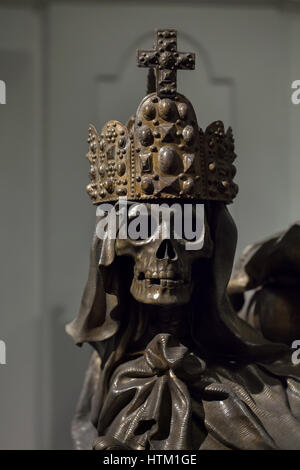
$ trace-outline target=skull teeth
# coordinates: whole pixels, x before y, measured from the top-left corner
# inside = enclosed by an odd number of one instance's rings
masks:
[[[138,275],[137,280],[141,282],[145,282],[147,287],[149,287],[155,285],[162,287],[172,287],[184,284],[186,282],[182,279],[173,279],[168,276],[168,273],[162,273],[167,277],[160,277],[162,276],[157,277],[157,273],[155,271],[152,276],[149,272],[146,272],[145,275]]]
[[[138,280],[142,280],[146,279],[155,280],[157,284],[159,280],[169,280],[180,281],[180,279],[178,279],[178,275],[172,270],[167,270],[169,271],[160,271],[159,273],[155,271],[151,273],[150,271],[146,271],[145,273],[139,273],[137,277]]]
[[[172,287],[184,284],[184,281],[182,280],[163,279],[162,279],[150,279],[150,285],[158,285],[162,287]]]

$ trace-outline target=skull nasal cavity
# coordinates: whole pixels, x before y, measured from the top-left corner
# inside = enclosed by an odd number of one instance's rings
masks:
[[[156,257],[159,259],[164,259],[169,258],[167,259],[175,260],[177,257],[176,251],[174,249],[171,243],[168,239],[164,240],[163,240],[158,249],[156,253]]]

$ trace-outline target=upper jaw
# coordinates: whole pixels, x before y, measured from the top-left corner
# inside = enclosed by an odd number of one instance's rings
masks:
[[[181,273],[179,273],[173,269],[172,268],[168,268],[166,269],[162,269],[158,271],[154,270],[150,270],[148,269],[145,271],[140,271],[136,272],[134,277],[139,281],[146,280],[146,281],[150,281],[151,284],[159,284],[159,281],[172,281],[180,283],[184,283],[184,280]]]
[[[177,279],[175,280],[160,278],[138,280],[135,276],[131,286],[131,293],[137,301],[148,304],[165,305],[178,304],[176,305],[185,304],[189,302],[193,286],[192,281],[186,281],[182,279]]]
[[[146,270],[146,272],[141,271],[136,273],[134,277],[137,282],[141,282],[148,287],[156,286],[159,287],[165,287],[169,288],[176,287],[180,287],[189,282],[188,280],[183,278],[181,274],[177,272],[173,269],[165,269],[167,270],[162,270],[158,272],[151,270]]]

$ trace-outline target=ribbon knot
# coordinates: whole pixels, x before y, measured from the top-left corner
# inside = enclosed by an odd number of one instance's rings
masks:
[[[145,360],[153,372],[157,375],[162,375],[171,370],[179,377],[186,380],[191,378],[196,379],[202,374],[206,367],[206,365],[204,361],[192,353],[173,336],[169,334],[159,334],[150,342],[144,353]]]

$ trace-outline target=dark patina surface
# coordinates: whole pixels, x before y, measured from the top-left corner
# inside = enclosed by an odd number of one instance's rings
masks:
[[[90,128],[88,157],[91,164],[89,194],[94,204],[111,201],[117,207],[119,195],[127,195],[131,206],[146,201],[148,205],[175,200],[182,204],[186,201],[204,204],[205,234],[203,246],[195,251],[185,250],[185,240],[178,240],[174,236],[151,238],[137,242],[129,239],[111,238],[108,230],[103,240],[94,235],[91,251],[89,275],[79,314],[66,328],[77,344],[90,343],[94,350],[72,426],[74,444],[77,449],[183,449],[300,449],[300,370],[291,361],[291,351],[287,346],[270,342],[237,315],[229,300],[227,291],[236,245],[236,226],[226,206],[236,195],[233,139],[230,128],[226,133],[220,120],[212,124],[204,131],[199,130],[191,103],[176,91],[176,69],[194,67],[194,54],[177,53],[175,30],[158,30],[154,50],[138,52],[138,64],[152,68],[148,83],[150,94],[145,97],[127,127],[116,121],[109,121],[99,136],[94,127]]]

